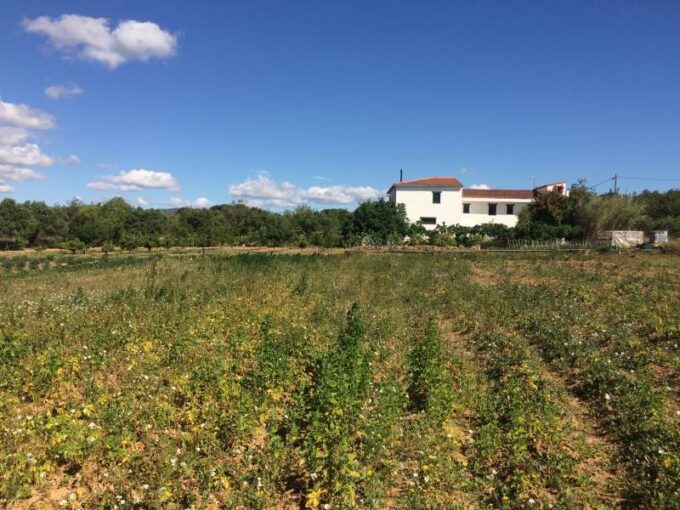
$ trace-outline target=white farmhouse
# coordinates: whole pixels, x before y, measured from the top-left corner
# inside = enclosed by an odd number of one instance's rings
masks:
[[[534,197],[538,194],[556,189],[567,196],[566,182],[561,182],[548,184],[532,189],[466,189],[456,177],[428,177],[414,180],[396,182],[390,188],[387,193],[391,202],[405,205],[407,216],[410,222],[414,223],[420,221],[427,229],[433,229],[437,225],[458,225],[470,227],[487,223],[499,223],[512,228],[517,224],[519,212],[533,201]]]

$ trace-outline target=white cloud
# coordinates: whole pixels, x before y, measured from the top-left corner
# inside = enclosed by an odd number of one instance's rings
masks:
[[[47,114],[23,104],[10,103],[0,100],[0,191],[6,194],[14,190],[6,181],[13,181],[17,182],[43,179],[44,175],[34,170],[33,167],[47,167],[54,164],[54,158],[45,154],[37,144],[29,142],[31,135],[31,130],[42,130],[54,128],[55,124],[54,118]]]
[[[5,102],[0,99],[0,123],[9,124],[9,125],[27,129],[40,130],[52,129],[55,125],[54,118],[48,114],[32,108],[27,105]]]
[[[98,190],[117,190],[127,192],[141,191],[143,189],[166,189],[172,191],[176,191],[180,189],[177,181],[171,173],[155,171],[143,169],[135,169],[127,171],[121,171],[118,175],[112,176],[103,176],[101,181],[93,182],[87,184],[87,188]]]
[[[135,201],[135,203],[140,206],[145,206],[149,204],[148,200],[143,197],[139,196]]]
[[[365,186],[361,187],[331,186],[327,187],[315,186],[307,188],[302,188],[286,181],[279,183],[271,179],[267,172],[260,171],[255,178],[248,178],[244,182],[229,186],[229,192],[232,197],[245,200],[249,204],[261,207],[288,208],[313,203],[327,205],[347,205],[381,197],[383,193],[371,187]]]
[[[302,197],[308,201],[323,204],[340,204],[345,205],[357,202],[362,202],[368,200],[378,198],[384,194],[371,187],[366,186],[360,187],[345,187],[337,185],[336,186],[326,187],[313,186],[303,191]]]
[[[490,189],[490,186],[482,183],[483,184],[474,184],[470,186],[470,189]]]
[[[42,16],[32,19],[23,19],[23,27],[27,32],[45,35],[53,47],[67,57],[72,57],[99,62],[113,69],[128,61],[135,60],[146,61],[153,58],[168,58],[174,55],[177,49],[177,36],[163,29],[156,23],[127,20],[119,22],[115,28],[111,27],[108,19],[69,14],[65,14],[57,18]]]
[[[54,159],[44,154],[38,145],[30,143],[22,145],[12,145],[0,146],[0,165],[23,167],[43,166],[44,167],[54,164]]]
[[[66,158],[66,162],[69,164],[80,164],[81,162],[80,158],[75,154],[71,154]]]
[[[212,206],[213,205],[207,198],[203,197],[199,197],[194,201],[194,205],[193,206],[197,208],[208,208]]]
[[[26,142],[30,135],[29,131],[23,128],[9,127],[0,127],[0,146],[5,145],[17,145],[22,144]]]
[[[18,182],[27,181],[43,180],[44,175],[29,168],[25,168],[14,166],[0,164],[0,184],[4,184],[8,180]]]
[[[323,176],[319,175],[315,175],[314,177],[313,175],[313,179],[317,180],[324,181],[328,182],[332,180],[333,179]]]
[[[204,197],[200,197],[193,201],[185,200],[181,198],[177,197],[171,197],[170,200],[165,204],[176,208],[189,207],[199,209],[203,209],[211,207],[213,204],[208,199]]]
[[[76,85],[72,85],[68,86],[64,85],[53,85],[45,88],[45,95],[52,99],[59,100],[57,99],[68,98],[79,95],[84,93],[83,89]]]

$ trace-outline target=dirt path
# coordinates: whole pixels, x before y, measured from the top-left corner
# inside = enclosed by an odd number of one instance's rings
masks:
[[[577,398],[564,379],[544,362],[534,347],[527,343],[527,349],[540,374],[541,378],[553,388],[565,407],[565,424],[569,431],[568,449],[572,457],[577,463],[577,473],[587,480],[587,495],[592,496],[583,498],[584,508],[615,507],[622,501],[621,475],[617,472],[615,459],[616,447],[605,435],[589,412],[589,405]],[[465,333],[457,331],[453,320],[441,320],[440,325],[441,339],[453,347],[467,366],[473,367],[478,363]]]
[[[602,501],[611,506],[618,506],[622,500],[622,488],[620,482],[621,474],[617,472],[615,458],[617,449],[614,443],[609,440],[595,419],[590,415],[588,404],[576,397],[562,378],[541,361],[541,376],[553,386],[563,391],[568,412],[566,418],[571,426],[575,441],[582,442],[581,454],[576,450],[572,451],[578,463],[578,472],[588,477],[592,492]]]

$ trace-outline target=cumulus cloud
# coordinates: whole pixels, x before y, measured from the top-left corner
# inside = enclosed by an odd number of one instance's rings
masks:
[[[213,204],[205,197],[200,197],[193,201],[185,200],[179,197],[171,197],[169,201],[165,203],[171,207],[180,208],[185,207],[189,207],[199,209],[203,209],[211,207]]]
[[[55,125],[54,118],[50,115],[23,104],[5,102],[0,99],[0,123],[21,128],[35,130],[41,130],[52,129]]]
[[[469,187],[472,189],[490,189],[490,186],[482,183],[483,184],[474,184]]]
[[[44,154],[38,145],[31,143],[21,145],[14,145],[0,146],[0,165],[23,167],[43,166],[44,167],[52,165],[54,161],[51,157]]]
[[[87,184],[87,188],[98,190],[115,190],[127,192],[135,192],[144,189],[164,189],[172,191],[177,191],[180,189],[177,180],[171,173],[142,169],[135,169],[127,171],[122,171],[117,175],[102,176],[101,181],[92,182]]]
[[[193,206],[199,208],[208,208],[212,206],[213,204],[205,197],[199,197],[194,201]]]
[[[341,186],[337,185],[328,187],[314,186],[307,188],[303,188],[286,181],[279,183],[270,178],[268,172],[260,171],[255,178],[249,178],[242,182],[229,186],[229,192],[232,197],[243,200],[252,205],[261,207],[288,208],[312,203],[326,205],[347,205],[381,197],[383,193],[371,187],[366,186],[354,187]]]
[[[44,175],[29,168],[25,168],[8,165],[0,165],[0,182],[7,180],[15,181],[15,182],[40,180],[44,179]]]
[[[44,92],[46,96],[52,99],[59,100],[57,99],[69,98],[75,96],[80,95],[84,93],[83,89],[76,85],[72,85],[68,86],[64,85],[53,85],[46,88]]]
[[[9,127],[0,127],[0,146],[7,145],[16,145],[25,143],[30,135],[29,131],[23,128]]]
[[[56,18],[42,16],[32,19],[23,19],[23,27],[27,32],[45,35],[52,47],[67,57],[99,62],[113,69],[126,62],[134,60],[146,61],[155,58],[163,59],[173,56],[177,49],[177,36],[163,29],[157,23],[132,20],[121,21],[114,29],[107,18],[97,18],[72,14],[66,14]]]
[[[11,103],[0,100],[0,192],[8,193],[14,190],[6,181],[13,181],[17,182],[43,179],[44,175],[36,171],[33,167],[47,167],[54,164],[54,158],[42,152],[41,148],[35,143],[30,142],[31,130],[43,130],[52,128],[56,125],[52,116],[23,104]]]
[[[135,203],[140,206],[145,206],[149,204],[148,200],[141,196],[136,198]]]
[[[25,168],[14,166],[0,164],[0,187],[3,193],[9,193],[13,191],[13,187],[6,182],[9,181],[19,182],[40,180],[44,178],[44,175],[29,168]]]

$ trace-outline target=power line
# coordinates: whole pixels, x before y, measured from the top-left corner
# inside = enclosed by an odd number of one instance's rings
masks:
[[[605,183],[613,180],[615,178],[611,177],[597,184],[590,187],[591,190]]]
[[[680,178],[667,178],[645,177],[640,177],[620,176],[616,173],[615,175],[595,185],[589,187],[590,190],[592,190],[607,182],[614,181],[614,192],[616,193],[618,190],[618,180],[622,179],[629,180],[655,181],[680,182]]]

